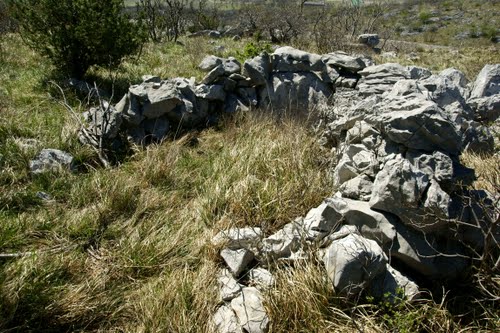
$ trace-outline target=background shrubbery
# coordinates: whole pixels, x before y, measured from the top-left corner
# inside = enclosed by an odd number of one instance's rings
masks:
[[[135,53],[139,50],[144,40],[141,22],[134,22],[124,13],[123,0],[110,0],[104,1],[94,0],[12,0],[13,14],[19,23],[21,34],[24,40],[34,49],[50,59],[56,67],[64,73],[80,79],[92,65],[112,68],[117,66],[125,56]]]

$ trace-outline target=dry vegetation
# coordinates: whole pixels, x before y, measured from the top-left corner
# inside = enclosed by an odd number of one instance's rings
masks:
[[[0,330],[26,332],[96,331],[101,332],[208,332],[208,319],[218,303],[215,273],[221,264],[215,250],[207,242],[214,233],[229,226],[261,226],[267,234],[308,211],[334,192],[328,176],[328,152],[321,150],[313,133],[301,119],[276,120],[273,115],[249,114],[224,120],[219,127],[180,135],[158,145],[135,149],[135,153],[122,159],[120,165],[110,169],[101,169],[93,152],[77,143],[74,133],[75,123],[53,97],[58,97],[47,82],[52,67],[21,44],[17,34],[4,37],[0,68],[0,254]],[[461,309],[447,297],[396,306],[365,303],[350,304],[336,296],[320,265],[312,261],[293,267],[277,267],[277,287],[266,294],[266,306],[272,319],[271,332],[415,332],[494,331],[499,329],[500,314],[494,302]],[[205,54],[214,54],[213,45],[204,39],[181,39],[182,43],[147,44],[139,60],[129,59],[115,72],[94,68],[88,75],[89,80],[96,80],[107,90],[114,84],[118,98],[128,85],[140,81],[140,75],[202,77],[196,66]],[[437,71],[452,66],[464,71],[472,79],[485,63],[500,63],[499,47],[489,45],[490,49],[482,47],[460,49],[416,50],[418,58],[409,59],[404,51],[394,61],[425,66]],[[28,161],[43,147],[64,148],[76,157],[79,172],[33,176],[28,173]],[[499,193],[499,158],[465,155],[463,160],[480,175],[476,186]],[[252,40],[221,39],[215,43],[226,46],[220,56],[241,56],[244,46]],[[39,190],[50,194],[53,199],[45,202],[36,196]],[[25,149],[19,144],[33,137],[39,142]],[[78,109],[77,97],[67,90],[72,104]],[[313,44],[301,45],[316,51]]]

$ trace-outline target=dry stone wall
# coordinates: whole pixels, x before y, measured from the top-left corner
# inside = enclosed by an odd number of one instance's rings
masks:
[[[494,139],[487,124],[498,123],[500,112],[500,64],[486,66],[471,84],[459,70],[449,69],[433,75],[428,69],[391,63],[376,65],[366,58],[338,52],[324,55],[313,54],[283,46],[270,55],[262,54],[241,64],[234,58],[206,57],[199,67],[207,73],[201,83],[181,78],[165,80],[146,76],[143,83],[133,86],[118,104],[104,109],[93,109],[87,115],[89,131],[110,141],[126,138],[139,144],[149,140],[163,140],[172,128],[202,126],[215,122],[221,113],[247,112],[254,108],[267,109],[279,114],[307,112],[318,120],[323,131],[321,144],[334,149],[338,158],[332,171],[336,193],[317,207],[270,235],[258,228],[229,229],[221,232],[212,239],[227,267],[219,272],[220,305],[211,321],[218,332],[266,332],[270,324],[264,305],[264,292],[274,284],[272,269],[275,262],[302,260],[315,256],[324,263],[326,274],[338,293],[347,297],[356,297],[362,290],[379,299],[386,297],[396,303],[403,295],[410,300],[417,299],[421,292],[416,280],[440,281],[457,279],[471,264],[472,249],[479,254],[491,239],[500,241],[498,226],[498,194],[469,188],[475,178],[474,171],[461,164],[460,155],[464,150],[494,154]]]

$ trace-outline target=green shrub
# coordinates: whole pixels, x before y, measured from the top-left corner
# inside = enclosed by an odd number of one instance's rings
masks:
[[[266,43],[265,44],[259,43],[255,43],[251,42],[246,44],[243,50],[243,52],[238,52],[238,57],[244,60],[258,56],[260,53],[264,52],[271,53],[273,52],[270,44]]]
[[[13,12],[14,16],[19,22],[23,39],[31,47],[50,59],[57,68],[67,74],[80,79],[92,65],[111,67],[116,67],[121,61],[124,56],[135,53],[141,46],[144,40],[142,25],[140,21],[133,21],[125,14],[123,0],[12,0]]]

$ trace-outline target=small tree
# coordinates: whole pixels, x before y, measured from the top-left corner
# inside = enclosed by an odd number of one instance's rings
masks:
[[[132,54],[138,51],[144,40],[142,25],[140,21],[133,21],[125,14],[123,0],[11,0],[13,13],[20,25],[21,36],[28,45],[50,59],[56,67],[65,73],[80,79],[92,65],[115,67],[119,64],[124,56]]]
[[[168,41],[176,41],[180,35],[184,30],[186,18],[187,0],[140,0],[137,4],[138,10],[141,16],[144,18],[149,37],[153,42],[160,42],[166,38]]]

